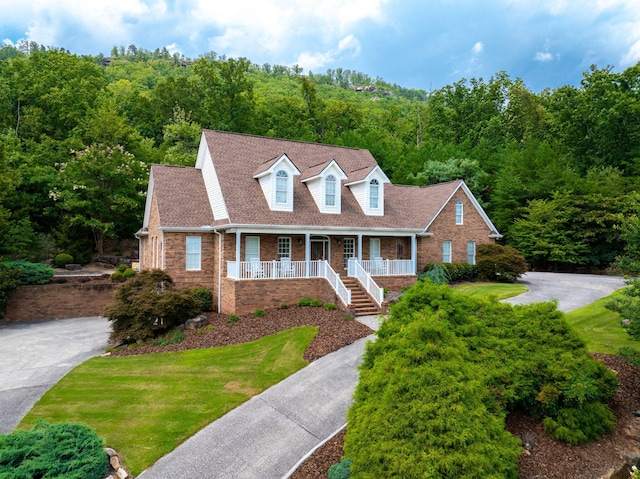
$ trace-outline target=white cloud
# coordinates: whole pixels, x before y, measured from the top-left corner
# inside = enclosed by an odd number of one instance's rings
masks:
[[[360,53],[361,48],[359,40],[352,35],[349,35],[341,40],[340,41],[336,49],[332,49],[325,52],[318,52],[314,53],[306,52],[302,52],[298,57],[296,63],[300,66],[307,72],[317,70],[326,66],[326,65],[336,61],[339,56],[354,56]]]
[[[535,57],[534,55],[534,60],[542,63],[551,61],[554,59],[554,55],[552,53],[548,52],[536,52]]]
[[[484,46],[482,42],[478,41],[479,42],[476,42],[472,48],[472,52],[475,54],[479,54],[483,52]]]
[[[640,61],[640,40],[638,40],[628,49],[621,59],[622,66],[628,66],[633,65]]]

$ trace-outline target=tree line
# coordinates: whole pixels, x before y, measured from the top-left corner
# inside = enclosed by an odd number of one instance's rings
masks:
[[[0,256],[10,259],[47,259],[57,252],[68,252],[79,262],[89,261],[93,253],[102,251],[105,239],[131,238],[141,224],[149,165],[158,163],[193,166],[202,127],[214,129],[369,149],[394,183],[424,185],[461,178],[470,186],[504,237],[504,242],[517,248],[534,267],[552,269],[605,269],[613,265],[634,273],[640,271],[638,227],[639,197],[635,187],[640,171],[640,63],[618,73],[611,67],[590,67],[578,84],[533,93],[522,80],[500,71],[487,80],[479,78],[463,79],[434,91],[408,89],[359,72],[339,68],[322,73],[304,72],[299,66],[258,65],[245,58],[228,58],[210,51],[193,60],[160,48],[151,52],[134,46],[113,48],[110,55],[82,56],[32,43],[0,47]]]

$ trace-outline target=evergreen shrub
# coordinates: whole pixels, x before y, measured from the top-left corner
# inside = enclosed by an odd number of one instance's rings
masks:
[[[429,279],[432,283],[438,285],[447,284],[451,281],[449,273],[447,269],[443,263],[432,263],[425,268],[425,272],[418,276],[418,280],[422,280]]]
[[[0,436],[0,478],[7,479],[44,478],[51,479],[102,479],[106,473],[109,459],[103,448],[103,442],[94,431],[85,425],[69,423],[51,424],[39,422],[32,430],[17,430],[10,434]]]
[[[73,262],[73,256],[67,253],[61,253],[57,255],[56,256],[54,260],[55,265],[59,268],[63,268],[68,264],[74,263]]]
[[[527,265],[524,257],[513,247],[494,244],[484,244],[477,247],[477,270],[479,278],[488,281],[514,282],[523,274],[527,271]]]
[[[137,272],[133,269],[124,264],[121,264],[116,267],[115,271],[111,274],[110,279],[113,282],[121,283],[124,282],[131,277],[135,276]]]
[[[454,283],[464,281],[475,281],[478,277],[478,269],[476,265],[465,263],[446,263],[435,262],[426,264],[424,271],[428,272],[435,268],[437,264],[445,269],[447,273],[448,283]]]
[[[627,286],[615,294],[611,298],[604,306],[608,309],[618,313],[625,319],[629,321],[625,328],[629,335],[635,339],[640,339],[640,278],[627,278],[626,281]]]
[[[212,311],[213,299],[213,294],[211,290],[207,288],[203,287],[196,287],[192,289],[192,293],[194,297],[198,303],[201,309],[201,311],[206,312]]]
[[[0,318],[3,317],[8,300],[10,294],[17,289],[20,284],[20,279],[21,271],[10,268],[4,264],[0,263]]]
[[[20,272],[20,284],[25,285],[36,285],[48,283],[54,275],[55,271],[51,266],[43,263],[35,263],[19,260],[17,261],[7,261],[2,263],[7,267]]]
[[[328,479],[351,479],[350,465],[351,467],[351,459],[346,458],[342,458],[340,462],[332,465],[328,471]]]

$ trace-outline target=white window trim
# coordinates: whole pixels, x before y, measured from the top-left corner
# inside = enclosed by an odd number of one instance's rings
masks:
[[[442,244],[442,262],[445,263],[451,263],[452,261],[452,241],[450,240],[445,240]]]
[[[369,181],[368,187],[369,199],[369,206],[370,210],[377,211],[380,207],[380,183],[375,177]],[[376,192],[375,196],[373,195],[374,187]],[[375,207],[372,203],[375,198]]]
[[[282,260],[282,258],[286,258],[291,259],[291,237],[278,237],[278,249],[277,253],[278,257],[278,260]]]
[[[356,257],[355,252],[355,238],[343,238],[343,252],[344,270],[348,269],[348,263],[350,258]]]
[[[185,267],[187,271],[197,271],[201,270],[202,242],[202,236],[186,236],[185,245],[186,254],[185,257]]]
[[[464,206],[463,201],[458,199],[455,204],[456,208],[456,215],[455,219],[456,225],[463,225],[463,220]]]
[[[470,264],[475,265],[476,263],[476,242],[474,241],[469,241],[467,244],[467,262]]]
[[[245,236],[245,261],[250,262],[253,258],[257,258],[258,261],[260,261],[260,236]],[[257,248],[257,256],[252,252],[254,251],[249,252],[249,243],[255,241],[255,245]]]
[[[289,191],[289,175],[286,171],[281,169],[276,172],[275,179],[275,204],[283,206],[288,205]],[[279,201],[279,194],[284,194],[284,201]],[[280,185],[284,185],[284,189],[279,188]]]
[[[329,209],[333,209],[337,208],[338,204],[337,191],[337,179],[332,173],[325,178],[325,187],[324,191],[325,203],[325,208]],[[330,204],[328,200],[331,196],[333,199],[333,204]],[[328,192],[331,185],[333,189],[332,193]]]

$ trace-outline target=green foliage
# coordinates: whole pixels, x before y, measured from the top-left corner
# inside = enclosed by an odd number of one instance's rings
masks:
[[[324,305],[324,309],[327,311],[335,310],[337,307],[335,303],[325,303]]]
[[[186,339],[187,335],[179,329],[176,328],[163,336],[159,338],[152,340],[152,345],[159,345],[163,347],[172,344],[177,344],[181,342]]]
[[[51,424],[39,422],[32,430],[17,430],[10,434],[0,436],[0,477],[7,479],[43,478],[52,479],[102,479],[107,471],[108,457],[104,451],[102,441],[93,430],[84,425],[71,423]]]
[[[477,267],[478,277],[483,280],[493,281],[514,282],[523,274],[527,271],[527,266],[524,257],[515,249],[509,246],[504,246],[496,244],[484,244],[477,247]]]
[[[206,312],[212,311],[213,301],[213,294],[211,290],[207,288],[201,287],[196,287],[192,289],[192,293],[194,297],[198,303],[201,309],[201,311]]]
[[[434,284],[439,285],[444,284],[448,284],[450,280],[449,272],[443,263],[433,263],[425,267],[425,272],[418,276],[418,280],[422,280],[427,279]]]
[[[350,467],[352,461],[347,458],[342,458],[339,463],[334,464],[329,468],[328,473],[328,479],[350,479],[351,477]]]
[[[227,322],[229,323],[233,323],[238,321],[241,318],[234,313],[230,313],[228,316]]]
[[[21,274],[20,270],[10,268],[4,264],[0,262],[0,317],[4,317],[5,310],[8,300],[10,294],[17,289],[20,284],[20,278]]]
[[[73,256],[67,253],[61,253],[57,255],[56,256],[54,262],[57,268],[63,268],[68,264],[73,263]]]
[[[454,283],[464,281],[475,281],[478,277],[478,270],[476,265],[465,263],[428,263],[425,267],[425,272],[429,272],[438,265],[446,270],[447,283]],[[443,273],[434,274],[435,278],[440,278]],[[429,277],[434,283],[439,284],[433,277]]]
[[[627,287],[620,290],[619,294],[612,296],[609,302],[605,304],[606,309],[619,313],[627,324],[626,329],[629,335],[635,339],[640,339],[640,278],[626,278]]]
[[[640,351],[636,349],[631,347],[626,346],[622,347],[618,350],[618,355],[626,360],[630,364],[636,366],[640,366]]]
[[[128,279],[136,275],[137,271],[133,269],[124,264],[121,264],[116,267],[115,272],[110,275],[110,280],[113,282],[120,283],[124,282]]]
[[[288,309],[289,305],[287,303],[283,303],[280,305],[280,309]]]
[[[200,313],[199,305],[188,288],[177,289],[168,275],[160,270],[146,270],[126,280],[116,293],[114,301],[105,308],[104,314],[112,323],[111,341],[126,342],[144,341],[170,330]]]
[[[260,317],[265,316],[266,312],[264,309],[257,309],[253,312],[253,316],[256,317]]]
[[[309,297],[303,297],[305,298],[301,298],[297,303],[297,306],[300,307],[310,306],[311,307],[320,307],[324,304],[318,299]]]
[[[31,285],[44,284],[48,283],[55,273],[55,271],[51,266],[41,263],[33,263],[25,261],[7,261],[2,264],[11,269],[20,272],[20,284],[27,285]]]
[[[561,410],[555,418],[550,417],[546,417],[543,422],[544,428],[547,435],[552,438],[573,445],[600,439],[602,435],[614,429],[615,425],[615,416],[607,406],[597,402],[584,404],[579,408],[568,408]]]
[[[349,412],[345,449],[346,456],[352,459],[351,471],[355,477],[454,477],[462,473],[467,477],[517,477],[518,440],[504,430],[504,418],[508,411],[523,410],[536,417],[547,418],[559,426],[552,430],[564,440],[574,441],[582,434],[588,441],[612,429],[611,413],[606,404],[613,396],[617,385],[615,377],[605,366],[589,356],[584,345],[569,327],[553,302],[515,307],[492,298],[475,298],[459,293],[445,285],[437,286],[427,280],[414,285],[392,306],[390,315],[379,328],[377,341],[368,343],[362,365],[354,403]]]

